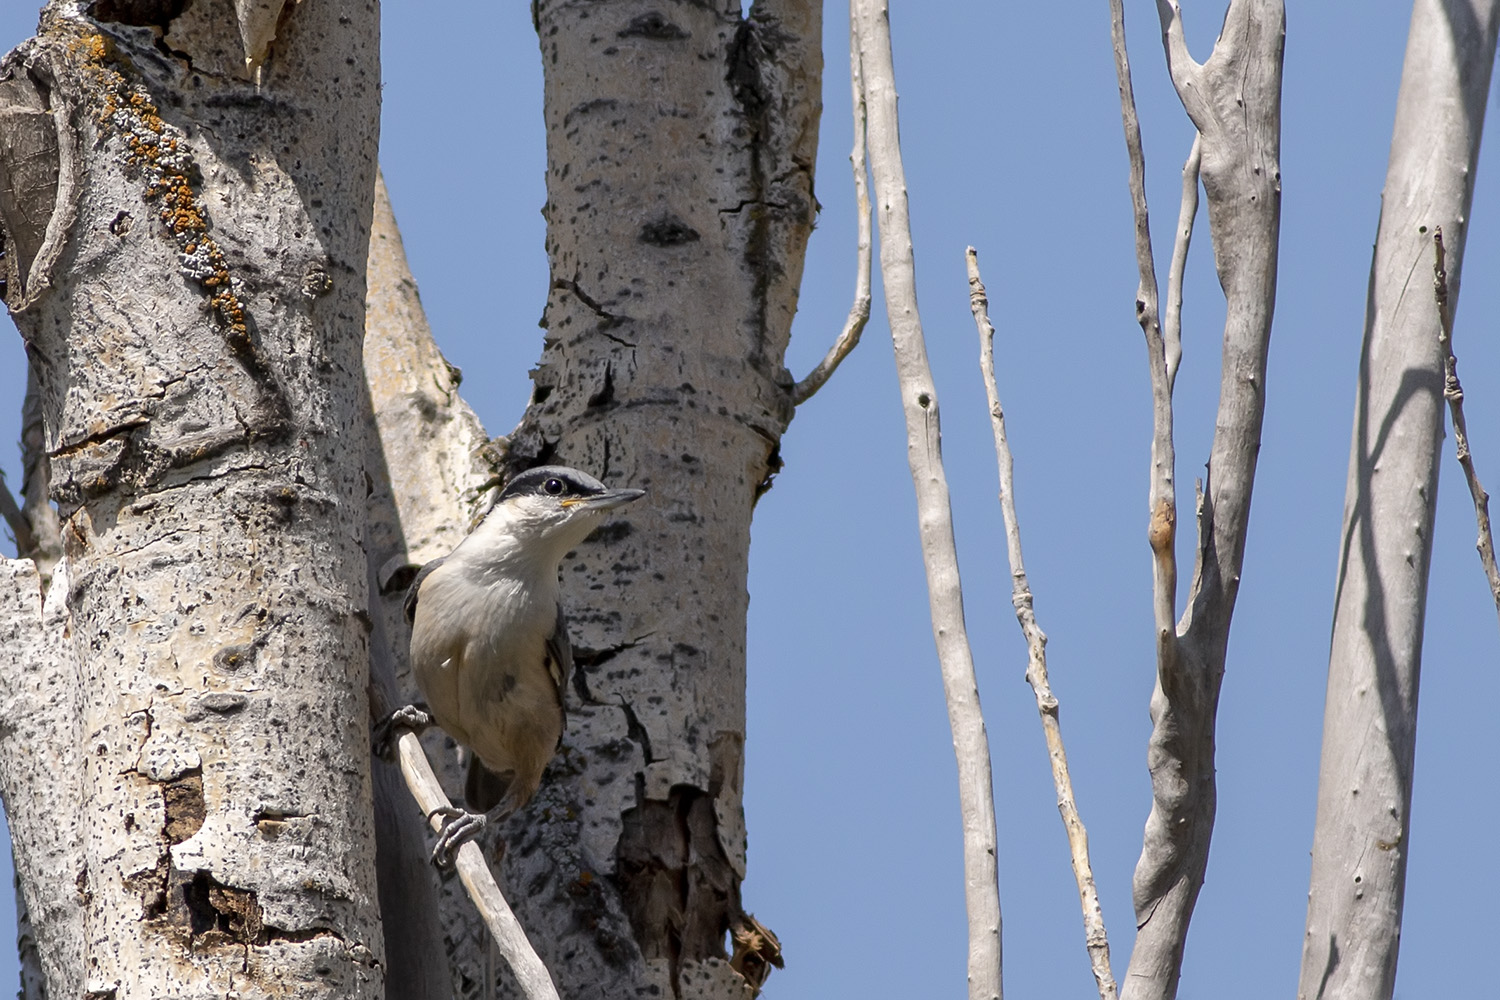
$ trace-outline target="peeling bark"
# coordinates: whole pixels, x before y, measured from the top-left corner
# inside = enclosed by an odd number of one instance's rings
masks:
[[[378,118],[378,29],[374,3],[303,4],[280,22],[277,48],[252,86],[230,4],[204,0],[188,5],[114,0],[83,16],[72,3],[48,6],[39,35],[0,62],[0,110],[27,121],[25,149],[0,148],[0,186],[27,205],[21,213],[0,194],[0,223],[21,253],[5,290],[36,374],[51,491],[61,517],[67,583],[49,590],[54,655],[34,660],[7,644],[0,661],[7,691],[36,669],[61,685],[71,670],[80,678],[71,717],[35,739],[34,753],[79,753],[58,780],[77,782],[79,845],[67,855],[72,911],[46,906],[37,872],[54,844],[54,796],[11,801],[18,863],[51,995],[286,996],[381,996],[384,964],[375,895],[366,702],[367,636],[360,400],[364,273]],[[0,774],[7,797],[26,794],[24,759],[6,748]],[[50,158],[55,190],[34,180],[37,157]],[[37,585],[13,578],[5,592],[16,602]],[[35,109],[55,128],[49,143]]]

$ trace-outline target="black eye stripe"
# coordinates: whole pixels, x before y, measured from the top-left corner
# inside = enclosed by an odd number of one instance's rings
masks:
[[[604,490],[604,485],[585,473],[563,466],[540,466],[519,473],[509,481],[501,491],[496,502],[503,502],[511,497],[526,496],[550,497],[589,496]],[[556,492],[549,486],[555,481],[562,489]]]

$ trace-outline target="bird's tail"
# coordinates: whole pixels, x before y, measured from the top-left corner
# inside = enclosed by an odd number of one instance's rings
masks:
[[[470,753],[467,768],[464,793],[467,808],[472,812],[486,813],[495,808],[505,797],[510,788],[511,780],[487,768],[476,754]]]

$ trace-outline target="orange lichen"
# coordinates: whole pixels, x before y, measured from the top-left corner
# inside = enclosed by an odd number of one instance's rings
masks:
[[[162,202],[157,214],[181,250],[180,269],[185,276],[213,292],[209,302],[232,342],[242,342],[248,337],[243,306],[235,293],[228,262],[215,240],[208,234],[209,224],[199,204],[192,180],[193,163],[189,147],[161,117],[158,108],[145,88],[129,82],[121,68],[125,62],[102,35],[84,33],[69,45],[69,51],[80,58],[83,70],[93,84],[89,89],[98,101],[95,119],[103,138],[120,138],[127,167],[139,171],[144,181],[144,199]]]

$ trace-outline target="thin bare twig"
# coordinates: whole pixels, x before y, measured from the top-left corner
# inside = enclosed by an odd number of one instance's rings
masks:
[[[793,406],[800,405],[813,395],[827,382],[839,365],[858,343],[869,317],[871,305],[872,231],[871,205],[868,188],[866,154],[867,116],[857,34],[851,17],[850,48],[854,128],[853,148],[850,155],[858,211],[857,272],[854,300],[841,333],[826,355],[812,371],[792,389]]]
[[[1059,704],[1049,685],[1045,649],[1047,638],[1037,622],[1022,553],[1019,524],[1014,501],[1013,459],[1006,435],[1004,415],[995,376],[993,347],[994,329],[988,315],[987,294],[979,273],[976,249],[969,247],[966,256],[971,306],[980,337],[981,367],[989,405],[999,471],[1001,507],[1013,586],[1013,606],[1028,647],[1027,679],[1035,695],[1049,754],[1059,810],[1067,836],[1083,914],[1087,950],[1101,1000],[1115,1000],[1119,992],[1111,970],[1108,939],[1089,856],[1087,833],[1077,807],[1060,729]]]
[[[1166,347],[1158,311],[1158,291],[1151,245],[1145,186],[1145,164],[1126,48],[1122,0],[1110,0],[1111,35],[1130,169],[1129,182],[1134,218],[1136,251],[1139,275],[1135,312],[1146,338],[1153,408],[1152,470],[1150,486],[1148,539],[1154,555],[1153,603],[1159,671],[1171,671],[1176,659],[1175,603],[1178,571],[1175,550],[1176,507],[1175,494],[1175,448],[1173,438],[1172,384],[1168,374]]]
[[[914,261],[905,176],[899,143],[896,92],[886,0],[856,0],[851,5],[856,27],[868,115],[868,151],[876,204],[879,208],[881,271],[907,433],[907,453],[917,504],[919,533],[934,633],[958,769],[968,927],[968,993],[970,1000],[999,1000],[1002,995],[1001,915],[998,883],[997,842],[990,754],[965,621],[950,498],[942,461],[939,407],[917,304]]]
[[[1457,458],[1463,469],[1474,506],[1478,530],[1477,548],[1499,616],[1500,612],[1500,570],[1497,566],[1488,505],[1489,496],[1478,479],[1470,450],[1463,406],[1464,394],[1457,372],[1457,360],[1452,348],[1452,311],[1449,299],[1442,228],[1438,225],[1434,231],[1434,284],[1440,324],[1439,341],[1444,360],[1444,396],[1448,403],[1453,424]]]
[[[470,839],[459,848],[455,865],[460,878],[513,973],[527,1000],[559,1000],[559,995],[545,966],[531,945],[500,890],[477,843]],[[441,827],[443,810],[451,810],[452,805],[432,769],[417,734],[405,729],[396,740],[401,769],[411,793],[435,830]]]
[[[1202,142],[1202,134],[1195,134],[1194,141],[1182,171],[1182,197],[1169,272],[1167,299],[1163,327],[1169,393],[1174,386],[1182,355],[1181,328],[1181,310],[1183,295],[1183,280],[1199,199],[1198,193]]]

